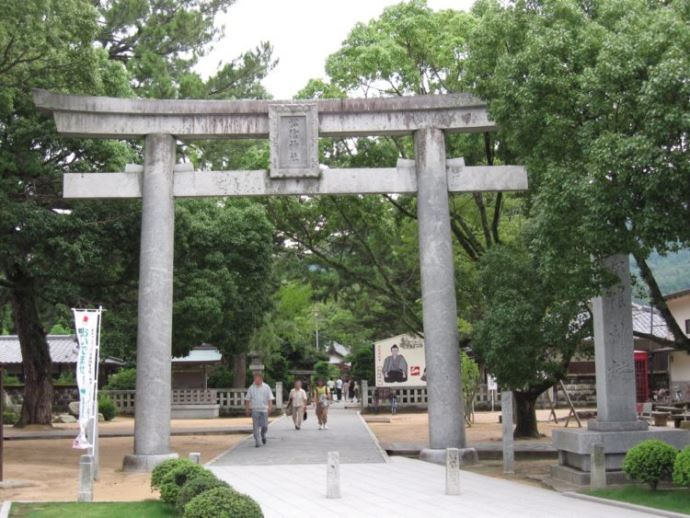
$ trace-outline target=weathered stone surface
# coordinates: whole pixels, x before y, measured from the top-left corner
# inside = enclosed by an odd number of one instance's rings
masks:
[[[628,256],[618,255],[604,259],[603,266],[619,278],[620,282],[592,301],[594,331],[598,418],[588,421],[588,429],[555,429],[552,434],[554,447],[559,451],[559,465],[552,468],[552,477],[581,485],[601,484],[601,475],[592,482],[592,447],[603,446],[604,455],[605,481],[611,483],[623,481],[622,463],[626,452],[635,445],[646,439],[660,439],[680,449],[690,444],[690,432],[665,428],[648,428],[647,423],[637,419],[636,409],[630,278]]]
[[[73,401],[68,404],[68,409],[70,414],[77,418],[79,417],[80,407],[80,402],[78,401]]]
[[[591,466],[590,485],[591,489],[602,489],[606,487],[606,465],[604,447],[602,444],[593,444],[591,450],[591,458],[590,462]]]
[[[430,445],[431,449],[465,448],[464,414],[458,348],[457,321],[454,269],[454,260],[450,229],[444,134],[440,129],[426,128],[415,133],[415,156],[418,186],[417,212],[418,216],[420,260],[427,381]]]
[[[336,498],[341,498],[340,479],[340,468],[339,453],[334,451],[328,452],[327,469],[327,492],[326,496],[331,499]]]
[[[459,449],[455,448],[450,448],[446,450],[446,478],[445,493],[448,495],[460,495],[460,460]]]
[[[423,461],[441,465],[445,465],[446,461],[446,450],[440,449],[423,448],[419,452],[419,460],[423,460]],[[461,466],[477,464],[479,462],[478,451],[473,447],[467,447],[465,448],[459,448],[458,451]]]
[[[412,194],[417,193],[417,179],[413,161],[400,160],[396,168],[344,169],[323,169],[320,179],[288,178],[273,181],[265,170],[243,171],[208,171],[204,172],[182,171],[174,173],[174,197],[238,196],[354,194],[382,194],[389,193]],[[69,199],[126,198],[140,198],[142,194],[141,172],[127,171],[123,173],[68,173],[62,176],[64,197]],[[527,180],[526,170],[520,166],[494,166],[490,168],[479,166],[462,168],[462,174],[454,173],[448,168],[448,192],[503,191],[514,191],[523,189]]]
[[[290,101],[242,100],[236,101],[184,100],[152,100],[64,95],[41,90],[34,90],[34,101],[38,108],[53,111],[58,131],[64,135],[109,138],[139,137],[159,133],[171,134],[185,140],[194,139],[243,137],[264,138],[269,134],[269,106],[277,104],[285,104]],[[316,100],[319,117],[319,135],[324,136],[359,136],[365,134],[408,134],[422,128],[431,127],[454,131],[487,131],[495,128],[495,124],[489,120],[485,102],[466,94],[335,100]]]
[[[53,419],[53,423],[64,423],[62,424],[76,423],[77,419],[71,415],[69,414],[63,413],[65,414],[59,414],[54,416]]]
[[[588,427],[593,430],[609,431],[622,430],[645,430],[648,423],[637,419],[635,394],[634,345],[632,321],[631,286],[628,255],[620,254],[603,259],[603,266],[621,280],[599,297],[592,300],[596,375],[597,405],[597,419],[588,421]]]
[[[79,477],[78,502],[89,502],[93,501],[93,465],[94,463],[92,455],[83,455],[80,457],[79,472]]]
[[[501,396],[502,434],[502,446],[503,472],[509,474],[514,472],[514,459],[515,455],[514,450],[513,423],[514,425],[513,412],[513,395],[512,391],[502,391]]]
[[[318,140],[319,124],[316,102],[303,102],[301,103],[277,104],[269,104],[269,129],[271,166],[270,173],[270,178],[318,178],[320,174],[318,158]]]
[[[174,216],[173,183],[172,178],[175,155],[175,140],[169,135],[148,135],[145,144],[145,169],[143,181],[143,191],[138,318],[134,455],[125,459],[123,468],[138,470],[144,467],[153,468],[156,462],[168,458],[170,451],[169,445],[171,406],[172,307]]]

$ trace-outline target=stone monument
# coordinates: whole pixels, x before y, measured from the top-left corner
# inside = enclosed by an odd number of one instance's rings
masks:
[[[617,278],[618,282],[592,301],[597,397],[597,418],[589,421],[587,429],[561,429],[553,431],[553,442],[559,454],[559,464],[552,467],[551,474],[554,479],[561,480],[580,486],[590,486],[591,470],[591,453],[594,445],[603,445],[606,474],[605,484],[625,483],[626,478],[622,470],[622,464],[625,454],[632,446],[646,439],[661,439],[680,449],[690,443],[690,432],[662,427],[649,427],[647,422],[637,418],[636,403],[630,273],[628,255],[614,255],[603,260],[603,266]]]
[[[53,113],[58,132],[65,136],[145,140],[145,165],[114,173],[65,173],[63,195],[67,198],[143,198],[142,215],[134,453],[125,457],[125,470],[148,470],[171,455],[169,443],[174,203],[175,197],[370,194],[417,194],[424,325],[429,398],[430,448],[444,464],[446,448],[465,448],[464,415],[458,351],[457,321],[448,197],[453,192],[511,191],[527,189],[527,173],[521,166],[465,166],[463,158],[446,159],[445,132],[478,132],[495,130],[483,101],[467,94],[311,101],[221,100],[154,100],[75,96],[35,90],[33,99],[38,108]],[[194,172],[186,165],[175,165],[176,140],[251,138],[268,138],[271,144],[271,170]],[[360,137],[370,135],[414,135],[415,160],[399,160],[395,168],[331,169],[318,165],[318,137]]]

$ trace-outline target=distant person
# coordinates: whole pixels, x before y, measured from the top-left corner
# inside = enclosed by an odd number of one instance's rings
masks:
[[[349,389],[351,382],[351,380],[347,379],[343,382],[342,391],[342,396],[344,401],[348,401],[349,399]]]
[[[342,395],[343,391],[342,390],[343,386],[343,382],[342,378],[338,378],[335,382],[336,395],[336,399],[337,401],[341,401],[342,399]]]
[[[397,397],[397,392],[394,390],[392,390],[389,395],[389,398],[391,406],[391,411],[392,415],[396,415],[397,413],[398,402]]]
[[[334,394],[335,388],[335,382],[333,379],[329,379],[326,384],[332,396],[333,392]]]
[[[327,385],[325,385],[323,379],[319,378],[314,389],[313,399],[316,409],[316,414],[319,426],[319,430],[327,430],[328,408],[330,401],[332,397],[332,393]]]
[[[353,379],[350,389],[352,396],[351,396],[353,401],[355,402],[359,401],[359,395],[360,391],[359,384],[355,381]]]
[[[255,447],[259,447],[267,442],[266,437],[268,426],[268,416],[272,410],[272,406],[273,394],[269,386],[263,382],[263,375],[260,373],[254,373],[254,381],[247,391],[245,399],[245,404],[246,414],[252,416],[253,434],[255,442]]]
[[[385,382],[390,383],[402,383],[407,381],[408,365],[403,355],[399,354],[399,348],[395,343],[391,348],[391,355],[385,358],[383,367],[382,368],[382,372]]]
[[[298,380],[294,383],[294,388],[290,392],[288,398],[288,403],[291,403],[292,407],[292,418],[296,430],[300,430],[303,420],[303,416],[306,411],[307,403],[308,399],[307,394],[302,387],[302,382]]]

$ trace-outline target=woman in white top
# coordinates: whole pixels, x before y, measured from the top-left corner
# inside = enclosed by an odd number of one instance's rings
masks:
[[[307,394],[302,388],[302,384],[300,380],[296,380],[294,387],[290,392],[288,398],[288,403],[292,405],[292,418],[296,429],[300,431],[304,413],[306,412],[307,400]]]

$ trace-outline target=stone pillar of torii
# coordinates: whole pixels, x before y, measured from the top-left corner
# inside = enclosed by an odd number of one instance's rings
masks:
[[[170,450],[171,367],[174,216],[174,201],[176,197],[356,194],[417,194],[417,203],[431,449],[465,448],[464,415],[458,345],[455,285],[448,193],[526,190],[527,174],[521,166],[465,166],[463,158],[446,159],[444,132],[483,132],[495,129],[481,100],[467,94],[314,101],[270,101],[148,100],[62,95],[37,89],[33,97],[38,108],[53,112],[59,134],[95,138],[144,138],[144,164],[116,173],[69,173],[64,175],[64,198],[143,198],[138,318],[134,453],[124,459],[124,470],[148,470],[173,455]],[[414,134],[415,160],[399,160],[395,168],[331,169],[318,165],[318,138]],[[270,138],[271,170],[237,171],[195,171],[187,164],[176,165],[175,152],[176,141],[222,138],[266,138]]]

